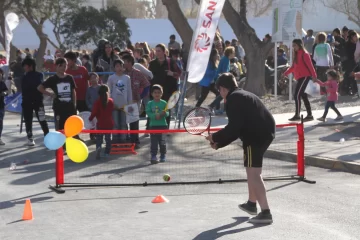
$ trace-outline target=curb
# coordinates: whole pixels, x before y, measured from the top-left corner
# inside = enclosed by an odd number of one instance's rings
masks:
[[[305,166],[311,166],[323,168],[338,171],[348,172],[354,174],[359,174],[360,176],[360,164],[333,159],[323,157],[313,156],[305,156]],[[264,156],[268,158],[279,159],[279,160],[291,162],[296,163],[297,159],[297,154],[279,151],[268,149]]]

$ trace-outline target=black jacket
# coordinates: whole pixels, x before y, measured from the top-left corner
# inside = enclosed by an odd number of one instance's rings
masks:
[[[229,93],[226,98],[226,111],[228,118],[228,124],[221,130],[213,134],[213,141],[216,142],[219,148],[224,147],[239,138],[243,141],[244,144],[251,145],[260,146],[269,141],[275,138],[275,131],[276,127],[274,118],[258,97],[251,93],[242,89],[236,89]]]
[[[35,71],[32,71],[27,73],[23,76],[21,84],[23,89],[22,94],[22,102],[25,104],[32,104],[30,103],[42,104],[43,100],[43,95],[42,93],[38,91],[37,87],[43,82],[43,74],[39,72]]]

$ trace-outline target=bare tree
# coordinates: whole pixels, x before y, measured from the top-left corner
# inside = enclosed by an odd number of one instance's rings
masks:
[[[107,6],[110,7],[116,7],[123,13],[126,18],[154,18],[153,6],[153,2],[146,1],[142,0],[108,0],[107,2]]]
[[[347,15],[349,20],[360,26],[360,0],[321,0],[325,7],[327,7],[336,11],[343,14]]]
[[[51,16],[53,12],[53,5],[52,0],[16,0],[16,5],[19,13],[28,21],[35,31],[40,41],[39,47],[38,49],[38,53],[36,57],[36,62],[38,66],[42,66],[44,61],[43,57],[47,48],[48,36],[44,31],[44,24]]]
[[[67,16],[69,14],[73,11],[79,8],[81,5],[86,0],[53,0],[53,6],[52,4],[53,11],[53,15],[52,13],[49,19],[49,20],[53,25],[53,32],[56,39],[57,43],[55,43],[48,38],[48,41],[53,47],[64,50],[65,48],[60,32],[61,32],[61,26],[64,20]]]

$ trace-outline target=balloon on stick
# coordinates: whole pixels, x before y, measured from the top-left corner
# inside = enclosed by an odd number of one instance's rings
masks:
[[[61,133],[56,131],[51,131],[53,132],[50,132],[45,136],[44,141],[45,146],[50,150],[56,150],[63,146],[63,143],[64,145],[66,139],[65,135]]]
[[[76,163],[80,163],[85,161],[88,157],[88,147],[81,141],[80,140],[70,137],[66,139],[66,151],[69,158],[71,160]]]
[[[81,132],[84,127],[84,123],[81,117],[77,116],[78,115],[73,115],[66,120],[64,128],[66,137],[72,137],[79,134]]]

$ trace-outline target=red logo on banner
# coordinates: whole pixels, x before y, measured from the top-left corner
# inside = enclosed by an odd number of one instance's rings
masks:
[[[202,52],[207,50],[210,45],[210,37],[206,34],[208,33],[202,33],[200,34],[199,34],[195,42],[195,48],[198,52]]]

